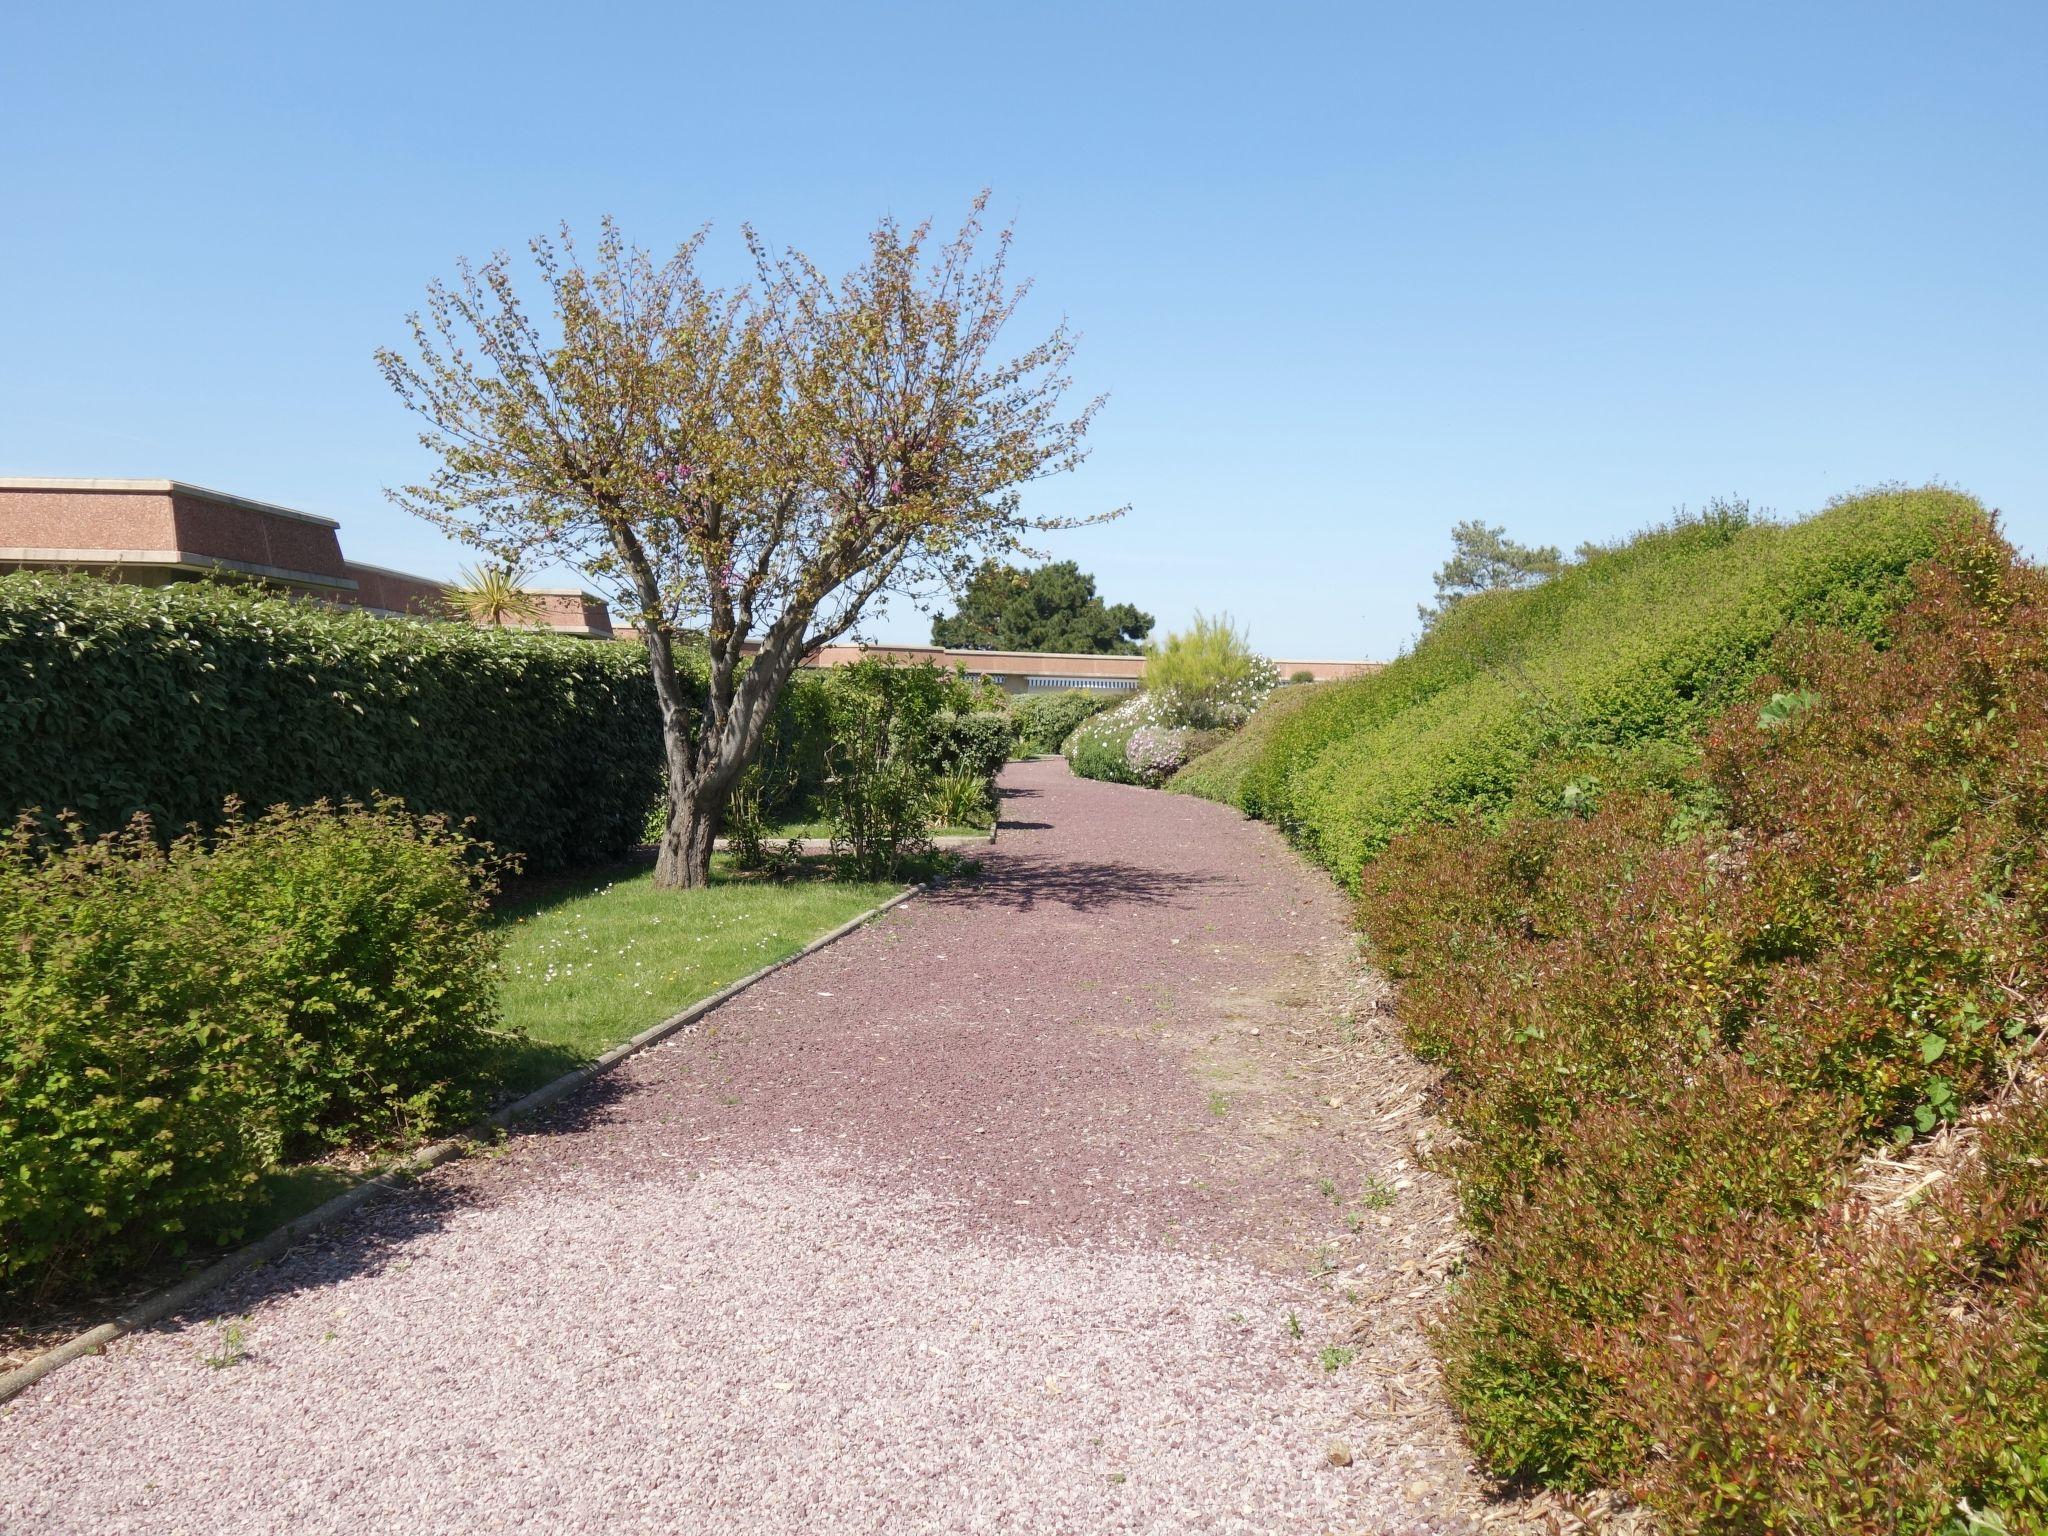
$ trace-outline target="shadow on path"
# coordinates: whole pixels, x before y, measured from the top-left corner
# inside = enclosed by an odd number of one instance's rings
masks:
[[[1044,859],[1022,854],[990,861],[978,878],[946,892],[954,900],[990,904],[1023,913],[1045,903],[1086,911],[1122,906],[1195,905],[1207,891],[1231,887],[1240,883],[1229,875],[1173,872],[1126,862],[1066,858]]]

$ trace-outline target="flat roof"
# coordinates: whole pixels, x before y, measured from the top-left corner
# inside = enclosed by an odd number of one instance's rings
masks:
[[[339,521],[275,504],[222,492],[188,482],[165,479],[27,477],[0,477],[0,491],[15,490],[88,493],[181,495],[288,519],[332,530],[339,529]]]

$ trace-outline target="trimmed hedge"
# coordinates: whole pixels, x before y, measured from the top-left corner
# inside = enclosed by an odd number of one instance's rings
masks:
[[[1065,741],[1082,722],[1119,701],[1119,695],[1086,689],[1069,689],[1060,691],[1018,696],[1010,705],[1018,752],[1031,755],[1058,753]]]
[[[1400,982],[1400,1012],[1415,1050],[1443,1066],[1442,1111],[1459,1134],[1444,1155],[1478,1242],[1438,1339],[1448,1384],[1481,1460],[1501,1477],[1620,1487],[1658,1508],[1677,1530],[1741,1532],[1822,1529],[1879,1536],[2048,1529],[2047,1178],[2048,1117],[2022,1092],[2048,995],[2048,573],[2017,558],[1985,519],[1961,518],[1910,576],[1910,599],[1872,638],[1797,624],[1777,639],[1764,677],[1688,748],[1547,760],[1520,782],[1509,810],[1406,832],[1364,871],[1358,914],[1379,959]],[[1875,1216],[1854,1192],[1858,1157],[1878,1139],[1949,1164],[1934,1210]],[[1969,1142],[1915,1147],[1986,1097],[2006,1100],[2004,1123],[1973,1170]]]
[[[1732,701],[1761,668],[1771,638],[1790,622],[1812,619],[1869,636],[1900,599],[1907,567],[1932,551],[1937,530],[1957,518],[1984,515],[1974,498],[1939,488],[1884,491],[1844,500],[1802,523],[1760,523],[1722,508],[1597,552],[1532,590],[1483,595],[1459,604],[1416,648],[1373,677],[1322,687],[1265,735],[1259,756],[1233,787],[1241,809],[1276,823],[1348,883],[1401,831],[1420,823],[1504,804],[1533,760],[1547,750],[1626,750],[1650,741],[1681,739]]]
[[[445,814],[533,871],[620,853],[637,841],[659,783],[660,731],[646,659],[639,646],[376,617],[207,582],[144,589],[85,576],[0,575],[0,719],[0,824],[27,812],[74,815],[90,835],[120,828],[140,810],[163,832],[214,825],[231,797],[256,806],[395,797],[417,811]]]
[[[1264,751],[1269,737],[1282,722],[1317,696],[1317,686],[1311,680],[1276,688],[1243,727],[1210,750],[1192,759],[1164,786],[1169,790],[1235,805],[1240,802],[1243,780]]]
[[[53,1292],[137,1259],[236,1236],[271,1167],[339,1145],[414,1136],[472,1113],[497,1022],[496,938],[483,919],[486,893],[471,845],[440,822],[395,809],[315,806],[244,821],[228,816],[206,840],[191,834],[163,845],[142,821],[102,839],[50,843],[21,828],[0,840],[0,1288]]]

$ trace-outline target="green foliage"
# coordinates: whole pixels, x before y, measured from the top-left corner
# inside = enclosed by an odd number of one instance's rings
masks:
[[[2003,1084],[2048,990],[2048,576],[2018,561],[1982,518],[1949,524],[1877,637],[1800,624],[1781,634],[1748,698],[1723,710],[1693,750],[1665,742],[1539,762],[1500,811],[1404,832],[1362,874],[1359,917],[1383,963],[1401,980],[1401,1011],[1415,1049],[1445,1068],[1443,1111],[1460,1135],[1445,1159],[1481,1243],[1440,1338],[1448,1380],[1480,1455],[1497,1474],[1575,1485],[1600,1480],[1628,1487],[1693,1530],[1945,1531],[1963,1504],[2039,1531],[2048,1482],[2044,1451],[2040,1164],[2005,1158],[2001,1184],[1950,1196],[1953,1240],[1908,1232],[1869,1248],[1843,1194],[1860,1151],[1876,1138],[1905,1145]]]
[[[152,589],[71,576],[0,574],[0,719],[0,816],[74,814],[91,835],[119,828],[141,810],[163,831],[212,824],[229,798],[256,805],[396,797],[418,812],[442,813],[534,870],[620,853],[639,838],[660,765],[660,734],[644,651],[637,646],[375,617],[203,582]]]
[[[970,709],[942,709],[930,719],[922,755],[925,766],[938,777],[961,776],[989,787],[1009,758],[1015,740],[1011,716],[999,709]]]
[[[933,820],[942,826],[987,828],[994,824],[995,806],[989,779],[984,775],[968,770],[956,770],[938,775],[934,783]]]
[[[931,852],[930,829],[941,813],[941,783],[957,775],[979,782],[993,805],[992,782],[1010,751],[1010,721],[1001,712],[976,709],[982,693],[956,672],[923,663],[901,667],[877,656],[832,671],[828,683],[825,809],[833,828],[833,842],[851,875],[865,880],[892,877],[908,862]]]
[[[1900,597],[1906,568],[1931,550],[1938,529],[1958,518],[1982,518],[1978,503],[1958,493],[1932,488],[1874,493],[1839,503],[1809,520],[1789,525],[1756,523],[1726,509],[1653,531],[1615,549],[1597,550],[1531,590],[1492,592],[1462,600],[1411,652],[1372,677],[1309,689],[1310,697],[1264,736],[1258,759],[1234,783],[1238,804],[1252,814],[1275,822],[1348,883],[1398,834],[1420,823],[1504,806],[1536,758],[1544,752],[1629,751],[1647,742],[1681,740],[1733,700],[1763,665],[1771,638],[1788,623],[1810,618],[1870,635]]]
[[[1165,786],[1171,790],[1234,805],[1240,802],[1243,780],[1265,749],[1267,739],[1280,723],[1317,696],[1314,686],[1293,685],[1274,690],[1242,728],[1222,739],[1213,749],[1194,757]]]
[[[189,835],[164,846],[141,822],[97,840],[45,841],[23,828],[0,843],[0,1288],[74,1285],[125,1261],[233,1234],[263,1175],[281,1156],[419,1131],[471,1108],[464,1086],[488,1046],[495,1017],[494,945],[479,918],[483,894],[469,844],[436,821],[382,809],[312,807],[226,821],[210,843]]]
[[[405,1140],[479,1110],[471,1080],[496,1023],[496,942],[483,924],[482,853],[436,819],[415,818],[391,802],[375,808],[276,810],[255,821],[230,823],[203,854],[204,905],[237,946],[234,985],[283,1029],[287,1053],[277,1095],[288,1158],[353,1142]]]
[[[1188,630],[1175,632],[1147,650],[1144,683],[1161,724],[1202,730],[1234,727],[1244,723],[1276,685],[1278,677],[1270,661],[1251,650],[1247,638],[1226,615],[1212,619],[1197,613]]]
[[[526,573],[516,565],[490,562],[462,568],[455,583],[444,589],[443,603],[450,614],[478,626],[503,628],[515,623],[536,621],[542,612],[539,598],[526,587]]]
[[[1452,528],[1453,555],[1435,574],[1436,603],[1417,607],[1426,631],[1459,603],[1484,593],[1525,588],[1557,574],[1566,564],[1556,546],[1526,547],[1507,537],[1505,529],[1474,519],[1460,522]]]
[[[1029,571],[993,559],[975,569],[955,613],[934,618],[931,643],[948,648],[1061,653],[1136,654],[1155,621],[1127,602],[1108,607],[1096,591],[1094,578],[1072,561],[1053,562]]]
[[[1062,691],[1020,695],[1010,704],[1017,751],[1026,754],[1056,753],[1083,721],[1119,702],[1120,695],[1095,690],[1070,689]]]

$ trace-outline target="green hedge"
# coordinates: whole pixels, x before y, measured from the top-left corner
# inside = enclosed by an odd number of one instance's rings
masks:
[[[1245,776],[1259,759],[1271,734],[1289,717],[1318,695],[1318,684],[1298,683],[1276,688],[1247,723],[1212,749],[1194,758],[1165,785],[1169,790],[1238,805]]]
[[[267,1170],[340,1144],[410,1137],[471,1114],[497,1020],[496,939],[482,921],[485,892],[468,843],[437,821],[396,810],[317,806],[222,823],[206,840],[190,834],[165,846],[141,823],[100,840],[47,843],[22,828],[0,840],[0,1291],[25,1287],[48,1294],[131,1261],[235,1236]]]
[[[1067,738],[1083,721],[1120,701],[1121,695],[1091,690],[1069,689],[1060,691],[1018,696],[1010,705],[1011,715],[1015,725],[1016,749],[1025,754],[1058,753]]]
[[[28,811],[74,814],[89,834],[119,828],[139,809],[166,831],[213,824],[229,797],[257,806],[393,796],[418,811],[446,814],[534,870],[618,854],[639,839],[648,804],[659,788],[660,732],[645,655],[637,646],[374,617],[207,582],[143,589],[80,576],[0,575],[0,719],[0,820]]]
[[[1343,879],[1355,882],[1364,863],[1410,825],[1503,804],[1530,763],[1543,751],[1620,749],[1681,737],[1725,706],[1760,669],[1770,638],[1792,620],[1814,619],[1869,634],[1898,601],[1908,565],[1930,552],[1937,528],[1959,515],[1983,515],[1979,503],[1960,493],[1930,488],[1874,493],[1843,501],[1802,522],[1778,525],[1720,512],[1679,522],[1588,558],[1532,590],[1481,596],[1458,605],[1415,649],[1372,678],[1323,687],[1265,734],[1258,756],[1233,787],[1241,809],[1280,825]]]

